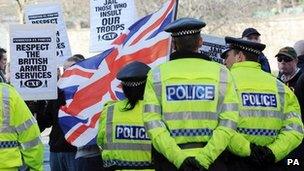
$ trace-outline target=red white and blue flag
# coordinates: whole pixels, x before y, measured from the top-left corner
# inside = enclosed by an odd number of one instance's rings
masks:
[[[66,101],[66,105],[61,108],[59,112],[59,122],[68,142],[75,146],[79,147],[87,145],[96,144],[96,139],[98,123],[99,119],[104,103],[110,100],[116,100],[125,98],[120,86],[120,82],[116,78],[117,72],[125,65],[133,61],[138,61],[146,63],[152,68],[166,61],[170,52],[171,40],[170,35],[163,31],[166,26],[173,21],[175,13],[176,0],[172,0],[164,4],[160,10],[150,15],[143,17],[132,25],[126,33],[122,34],[112,42],[113,48],[107,50],[100,54],[78,63],[67,69],[58,83],[58,87],[64,91]]]

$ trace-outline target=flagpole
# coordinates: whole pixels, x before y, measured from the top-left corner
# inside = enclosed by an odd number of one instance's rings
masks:
[[[177,15],[179,3],[179,0],[176,0],[176,5],[174,13],[174,20],[178,19],[177,18]]]
[[[178,11],[179,0],[176,0],[176,5],[174,11],[173,21],[177,19],[177,15]],[[173,51],[172,44],[172,36],[170,39],[170,44],[171,44],[169,48],[170,55]],[[171,55],[167,56],[167,61],[169,61],[170,57],[170,56]]]

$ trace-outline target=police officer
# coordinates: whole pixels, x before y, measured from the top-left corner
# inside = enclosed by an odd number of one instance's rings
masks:
[[[143,102],[142,101],[147,74],[150,69],[150,67],[143,63],[135,61],[125,66],[117,75],[117,79],[122,81],[122,88],[126,98],[125,100],[115,102],[111,102],[106,105],[101,115],[97,141],[99,146],[103,149],[102,156],[104,166],[107,170],[124,169],[147,169],[152,168],[151,155],[151,143],[145,131],[142,115]]]
[[[224,66],[215,62],[208,61],[209,57],[198,53],[198,49],[202,46],[202,39],[200,35],[200,30],[206,25],[204,22],[191,18],[181,18],[170,24],[165,30],[172,34],[175,52],[170,55],[170,61],[157,67],[149,72],[146,85],[144,99],[144,121],[154,148],[153,154],[156,170],[206,170],[213,163],[226,147],[235,132],[236,124],[238,120],[238,101],[230,73]]]
[[[28,168],[31,170],[43,170],[43,145],[40,138],[40,133],[39,128],[35,119],[31,113],[21,97],[14,88],[9,85],[2,83],[0,83],[1,112],[0,117],[0,170],[18,170],[18,168],[24,164]]]
[[[240,99],[240,119],[237,129],[238,133],[234,135],[228,148],[233,154],[228,163],[230,170],[280,170],[282,167],[274,163],[279,161],[299,145],[303,137],[303,125],[300,118],[300,110],[298,102],[292,91],[285,85],[270,74],[262,71],[261,66],[258,62],[258,55],[266,48],[264,44],[251,42],[230,37],[225,37],[226,43],[229,44],[229,49],[222,55],[225,59],[226,66],[231,69],[231,72],[236,85],[237,92]]]

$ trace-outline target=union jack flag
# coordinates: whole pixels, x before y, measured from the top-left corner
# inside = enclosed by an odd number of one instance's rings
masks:
[[[88,145],[96,144],[97,127],[103,104],[109,100],[123,99],[124,96],[120,86],[120,82],[116,78],[117,72],[125,65],[133,61],[140,61],[146,63],[152,68],[166,61],[170,52],[171,40],[170,35],[163,31],[166,26],[173,21],[175,12],[176,0],[171,0],[163,5],[163,7],[158,11],[142,18],[129,27],[128,30],[113,41],[113,47],[95,56],[78,63],[67,69],[58,83],[58,87],[64,91],[66,101],[66,105],[62,107],[59,112],[59,122],[68,142],[77,147]]]

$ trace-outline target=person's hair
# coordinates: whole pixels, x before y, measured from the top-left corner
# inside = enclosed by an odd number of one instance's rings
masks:
[[[246,51],[242,51],[245,57],[246,61],[249,61],[258,62],[258,57],[259,55],[252,53],[250,53]]]
[[[234,53],[237,54],[240,52],[242,52],[245,57],[245,60],[248,61],[258,62],[258,57],[259,55],[245,51],[244,50],[234,49]]]
[[[82,55],[80,54],[76,54],[74,55],[73,56],[73,57],[78,58],[81,60],[84,60],[86,58]]]
[[[175,45],[175,50],[180,51],[180,50],[185,51],[193,51],[199,48],[199,44],[198,46],[197,42],[201,37],[201,36],[198,32],[198,34],[191,35],[187,35],[178,37],[173,37],[174,47]]]
[[[122,84],[122,89],[124,93],[124,94],[128,101],[124,109],[126,111],[134,109],[135,106],[138,101],[143,99],[144,92],[145,88],[145,83],[142,84],[138,86],[134,87],[124,86],[126,85]]]
[[[1,48],[0,49],[0,58],[1,60],[6,52],[7,54],[7,51],[5,49]]]
[[[233,49],[234,56],[235,55],[239,53],[241,51],[237,49]],[[228,55],[228,53],[225,54]],[[227,59],[227,56],[226,57]]]
[[[74,55],[71,57],[67,59],[67,61],[72,62],[76,62],[76,63],[81,61],[85,59],[83,56],[84,55],[79,54],[75,54],[77,55]]]

